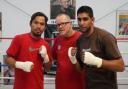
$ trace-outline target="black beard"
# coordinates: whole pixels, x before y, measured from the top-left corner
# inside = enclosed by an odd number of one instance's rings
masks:
[[[41,34],[32,33],[33,35],[33,36],[37,37],[41,37]]]
[[[90,32],[90,28],[91,27],[87,28],[86,29],[81,31],[82,33],[86,33],[86,34]]]

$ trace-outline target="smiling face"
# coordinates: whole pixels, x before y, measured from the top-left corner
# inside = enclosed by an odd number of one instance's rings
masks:
[[[58,29],[59,35],[66,37],[69,37],[71,34],[73,30],[72,29],[72,25],[70,19],[71,18],[65,15],[60,15],[56,17],[57,31]]]
[[[31,26],[31,32],[33,36],[37,37],[41,37],[41,36],[44,31],[46,26],[45,19],[43,16],[39,16],[35,17],[35,18],[32,22],[30,26]]]

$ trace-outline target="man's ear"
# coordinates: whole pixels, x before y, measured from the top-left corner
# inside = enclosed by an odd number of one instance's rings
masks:
[[[44,29],[47,30],[48,26],[47,24],[46,24]]]
[[[94,23],[95,19],[96,18],[92,17],[92,23]]]

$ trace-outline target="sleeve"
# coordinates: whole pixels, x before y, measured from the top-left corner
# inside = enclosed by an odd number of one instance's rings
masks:
[[[6,52],[7,54],[8,55],[14,57],[16,57],[18,54],[18,52],[20,48],[20,40],[18,36],[15,36],[10,45]]]
[[[116,38],[112,35],[107,36],[103,37],[103,47],[105,51],[106,56],[110,58],[108,59],[116,58],[120,58],[121,56],[120,52],[118,47]]]

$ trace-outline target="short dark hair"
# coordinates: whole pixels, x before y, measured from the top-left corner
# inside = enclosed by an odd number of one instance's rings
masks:
[[[87,6],[81,6],[77,11],[77,15],[80,13],[88,13],[89,15],[89,17],[93,17],[93,11],[91,7]]]
[[[30,25],[31,25],[33,20],[38,16],[43,16],[45,18],[45,22],[47,26],[48,17],[43,13],[41,12],[37,12],[35,13],[31,16]]]

